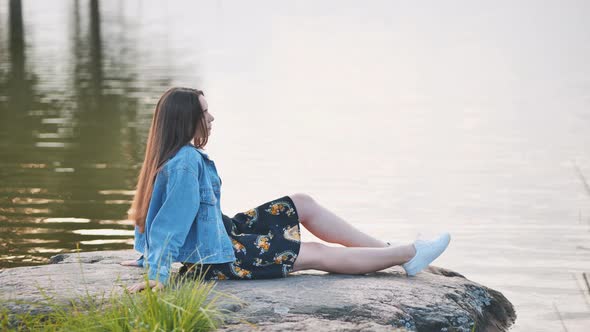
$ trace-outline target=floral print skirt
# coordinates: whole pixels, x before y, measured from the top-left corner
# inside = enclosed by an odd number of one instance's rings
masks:
[[[298,215],[293,202],[290,197],[287,196],[268,202],[242,213],[236,214],[233,218],[223,215],[223,221],[227,232],[231,239],[236,258],[234,262],[218,264],[200,264],[184,263],[179,272],[180,276],[186,274],[195,277],[204,274],[203,278],[207,280],[242,279],[262,279],[286,277],[292,270],[300,249],[300,228]]]

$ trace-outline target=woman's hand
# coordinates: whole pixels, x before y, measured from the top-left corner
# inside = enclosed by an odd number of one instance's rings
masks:
[[[131,266],[138,267],[140,266],[137,260],[125,260],[127,261],[122,261],[118,264],[125,266]]]
[[[144,290],[147,286],[145,281],[139,283],[137,283],[126,288],[129,293],[135,293]],[[164,288],[164,285],[158,281],[153,280],[149,280],[149,287],[153,289],[154,290],[160,290]],[[127,261],[122,261],[118,264],[125,266],[131,266],[138,267],[140,266],[137,260],[125,260]]]
[[[127,287],[127,291],[130,293],[135,293],[144,290],[147,286],[145,281],[139,283],[137,283],[131,286]],[[158,281],[153,280],[149,280],[149,287],[153,290],[162,290],[164,287],[164,285]]]

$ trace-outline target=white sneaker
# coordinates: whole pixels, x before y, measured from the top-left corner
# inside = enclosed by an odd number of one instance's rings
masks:
[[[414,276],[425,268],[443,253],[449,244],[450,240],[450,233],[444,233],[431,240],[423,240],[419,239],[414,242],[414,246],[416,250],[416,254],[411,260],[401,266],[405,269],[408,276]]]

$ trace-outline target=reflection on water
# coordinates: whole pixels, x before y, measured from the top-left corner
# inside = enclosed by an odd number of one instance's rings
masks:
[[[209,149],[224,180],[224,212],[230,214],[297,190],[308,192],[365,230],[388,239],[410,240],[417,231],[450,229],[454,236],[452,246],[437,264],[455,269],[472,279],[502,291],[516,306],[519,317],[516,330],[561,330],[564,316],[567,324],[590,322],[589,308],[579,276],[590,270],[590,199],[582,180],[590,176],[590,53],[589,4],[583,1],[502,2],[486,5],[470,2],[403,4],[380,0],[359,7],[356,1],[301,1],[279,4],[270,0],[255,9],[240,1],[186,2],[173,6],[156,1],[74,0],[32,2],[12,0],[0,3],[0,259],[0,267],[41,264],[57,252],[131,248],[132,224],[124,218],[131,201],[153,107],[160,94],[172,84],[204,88],[216,120]]]
[[[78,245],[84,250],[129,248],[129,240],[107,239],[112,236],[131,236],[129,222],[120,220],[128,209],[138,165],[141,160],[145,123],[149,116],[151,98],[145,96],[155,96],[167,87],[169,80],[164,72],[156,81],[149,79],[135,80],[140,74],[135,67],[134,35],[123,35],[116,29],[130,33],[128,18],[123,14],[107,17],[110,27],[105,29],[102,5],[98,0],[82,1],[64,1],[48,5],[11,0],[0,11],[8,26],[8,35],[1,38],[0,97],[0,174],[2,178],[0,213],[2,244],[0,248],[0,268],[43,263],[56,252],[75,250]],[[90,226],[80,230],[78,224]],[[52,13],[48,18],[42,15]]]
[[[73,218],[69,217],[71,218],[47,218],[43,219],[44,224],[45,223],[89,223],[91,219],[81,218]]]

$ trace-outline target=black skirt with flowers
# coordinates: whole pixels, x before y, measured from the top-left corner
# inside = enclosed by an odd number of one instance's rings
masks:
[[[203,273],[206,280],[243,279],[262,279],[286,277],[292,270],[300,249],[300,228],[298,215],[294,204],[290,197],[286,196],[281,198],[268,202],[242,213],[236,214],[233,218],[223,215],[223,221],[227,232],[231,239],[236,258],[234,262],[219,264],[194,264],[184,263],[179,274],[195,277]]]

